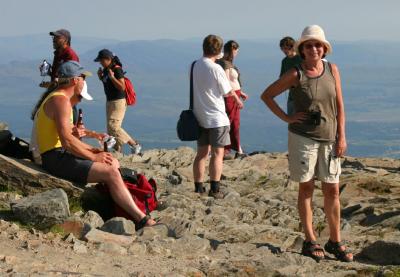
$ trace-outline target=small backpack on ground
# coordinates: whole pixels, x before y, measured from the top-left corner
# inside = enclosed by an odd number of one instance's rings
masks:
[[[147,215],[152,211],[157,208],[158,201],[156,195],[157,189],[157,185],[154,179],[147,179],[144,175],[140,174],[135,174],[133,170],[126,168],[121,168],[120,171],[125,184],[133,199],[138,208]],[[133,220],[131,216],[115,203],[114,204],[115,213],[114,216],[127,218]],[[100,190],[108,193],[108,189],[105,185],[101,185]]]
[[[135,105],[136,103],[136,93],[133,85],[130,79],[125,76],[125,72],[124,72],[125,90],[126,95],[125,97],[127,105]],[[120,68],[120,66],[116,66],[115,68]]]
[[[32,153],[30,152],[29,147],[29,143],[24,140],[14,136],[13,135],[9,130],[3,130],[1,131],[0,132],[0,154],[2,154],[6,156],[21,159],[28,159],[32,161],[33,159]]]

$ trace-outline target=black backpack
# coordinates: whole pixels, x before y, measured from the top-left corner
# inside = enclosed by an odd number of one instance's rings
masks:
[[[4,130],[0,131],[0,154],[10,157],[21,159],[28,159],[32,161],[33,161],[33,157],[32,153],[29,149],[29,143],[17,137],[13,136],[13,134],[8,130]]]

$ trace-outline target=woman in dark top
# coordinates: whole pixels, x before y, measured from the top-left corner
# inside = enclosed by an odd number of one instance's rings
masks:
[[[98,71],[98,78],[102,81],[107,101],[106,105],[107,127],[108,134],[109,134],[115,137],[117,142],[114,147],[116,151],[122,151],[122,147],[125,143],[129,145],[133,154],[137,154],[140,153],[141,147],[122,127],[122,122],[124,118],[127,106],[125,96],[126,96],[125,89],[125,84],[124,73],[122,68],[122,64],[117,56],[115,56],[109,49],[104,49],[99,52],[95,62],[99,62],[102,66]]]
[[[280,118],[289,124],[289,135],[288,142],[290,179],[299,183],[298,204],[299,214],[305,235],[305,239],[302,250],[302,254],[318,260],[325,258],[324,249],[342,261],[349,262],[353,260],[353,256],[341,240],[340,223],[339,178],[341,172],[340,158],[344,155],[347,147],[345,131],[345,116],[340,77],[338,67],[323,60],[324,56],[332,52],[332,47],[325,37],[324,31],[317,25],[312,25],[305,28],[300,39],[295,45],[303,60],[301,64],[290,70],[265,90],[261,97],[267,106]],[[324,210],[327,220],[330,234],[328,241],[323,249],[316,241],[316,236],[313,227],[313,215],[312,202],[315,178],[321,181],[324,200]],[[278,105],[274,98],[289,88],[293,96],[293,114],[288,115]]]

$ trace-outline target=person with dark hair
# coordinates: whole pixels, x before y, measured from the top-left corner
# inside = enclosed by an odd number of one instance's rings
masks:
[[[281,64],[281,68],[279,77],[280,77],[288,71],[294,67],[300,64],[302,61],[301,57],[297,54],[294,45],[295,47],[295,40],[291,37],[288,36],[283,38],[280,41],[280,47],[281,51],[285,54],[285,58],[283,58]],[[293,113],[293,98],[289,89],[289,93],[287,99],[287,112],[289,115]]]
[[[339,179],[341,172],[341,164],[340,159],[345,153],[347,146],[345,131],[345,115],[339,70],[337,66],[323,60],[326,55],[332,52],[331,44],[326,40],[324,32],[320,26],[312,25],[305,28],[300,39],[295,46],[303,59],[301,64],[290,70],[266,89],[260,97],[275,115],[289,124],[288,145],[290,178],[294,181],[299,183],[298,204],[299,214],[305,235],[305,239],[302,249],[302,254],[313,258],[319,261],[325,257],[324,250],[334,255],[340,261],[349,262],[353,261],[353,256],[347,247],[342,243],[340,231],[340,206]],[[324,211],[328,222],[330,234],[329,239],[323,249],[316,241],[316,237],[313,227],[313,220],[312,201],[315,179],[321,180],[324,199]],[[284,112],[279,106],[274,98],[293,86],[294,113],[290,115]]]
[[[203,42],[203,57],[193,63],[193,111],[198,121],[201,128],[201,135],[197,142],[197,153],[193,165],[193,171],[195,187],[195,192],[200,193],[205,193],[205,189],[203,185],[206,161],[211,152],[211,157],[209,165],[210,187],[209,196],[219,199],[225,197],[220,190],[220,180],[222,173],[223,165],[224,147],[230,144],[230,139],[229,135],[230,123],[227,115],[225,109],[224,97],[232,96],[240,109],[244,106],[231,86],[227,77],[222,67],[214,63],[220,55],[223,45],[223,41],[219,36],[213,35],[208,35]]]
[[[109,50],[104,48],[103,50],[99,51],[98,55],[94,61],[99,62],[102,66],[98,71],[98,77],[103,84],[107,102],[106,103],[106,111],[107,129],[108,133],[116,138],[117,142],[114,147],[115,150],[121,152],[123,144],[128,144],[131,149],[131,154],[139,154],[141,150],[140,144],[127,133],[122,127],[123,119],[124,119],[127,106],[126,99],[125,84],[124,73],[120,59]]]
[[[294,46],[296,42],[292,37],[284,37],[279,43],[279,47],[280,47],[282,52],[285,54],[285,58],[282,59],[281,70],[279,77],[280,77],[291,69],[300,64],[301,64],[301,57],[297,54],[295,49]],[[286,110],[289,115],[293,113],[293,97],[290,89],[289,88],[289,93],[287,97],[287,110]]]
[[[236,95],[244,101],[248,99],[248,95],[242,91],[241,86],[240,73],[239,69],[235,66],[233,62],[239,51],[239,44],[235,41],[231,40],[224,44],[224,55],[222,59],[217,60],[217,63],[222,66],[225,72],[233,90],[235,91]],[[246,156],[243,152],[240,142],[240,109],[235,100],[234,96],[224,97],[225,102],[225,106],[226,112],[230,121],[230,138],[231,144],[226,146],[225,147],[224,159],[231,159],[230,153],[232,149],[236,151],[235,158],[242,158]]]
[[[285,54],[285,58],[283,60],[282,58],[281,67],[279,78],[280,77],[285,73],[294,67],[300,64],[302,61],[301,57],[297,54],[294,45],[295,47],[295,40],[291,37],[285,37],[280,40],[280,47],[281,51]]]
[[[34,134],[36,142],[42,161],[42,167],[48,172],[53,175],[79,184],[94,183],[100,182],[106,184],[114,201],[130,215],[134,219],[137,229],[154,225],[155,221],[141,211],[135,203],[124,183],[119,170],[119,162],[109,153],[105,152],[101,149],[95,148],[83,142],[72,135],[72,106],[84,99],[90,100],[92,99],[85,89],[86,83],[85,78],[91,75],[78,62],[71,61],[62,64],[59,68],[58,75],[58,87],[44,98],[40,99],[35,113]]]

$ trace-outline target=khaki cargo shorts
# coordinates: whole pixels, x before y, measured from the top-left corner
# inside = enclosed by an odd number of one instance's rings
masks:
[[[289,162],[290,180],[301,183],[310,181],[315,177],[322,182],[329,183],[338,183],[341,172],[341,165],[340,158],[335,157],[332,155],[334,147],[334,143],[328,142],[320,142],[289,132],[288,140],[289,158]]]

